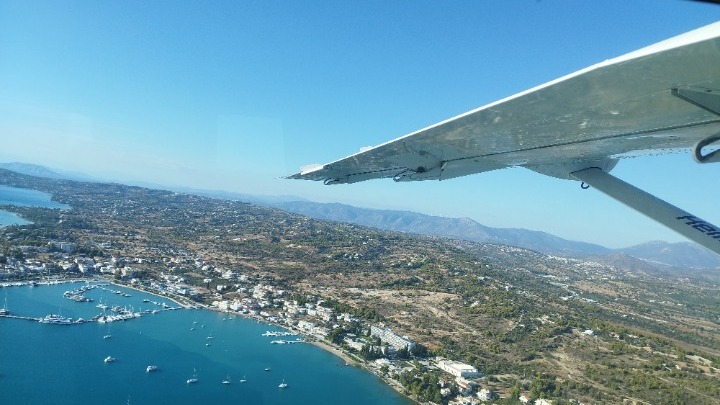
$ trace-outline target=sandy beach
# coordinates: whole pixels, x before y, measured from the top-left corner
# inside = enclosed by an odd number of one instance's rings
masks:
[[[310,341],[310,343],[323,349],[334,354],[339,357],[343,360],[351,365],[357,365],[355,360],[351,357],[345,353],[338,349],[324,342],[320,341]]]

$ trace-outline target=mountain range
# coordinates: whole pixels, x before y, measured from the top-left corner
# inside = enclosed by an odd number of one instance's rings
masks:
[[[544,232],[513,228],[495,228],[482,225],[469,218],[450,218],[433,216],[406,211],[367,209],[336,203],[318,203],[302,201],[272,203],[276,208],[318,219],[345,222],[387,230],[428,235],[486,243],[509,245],[524,248],[551,255],[616,263],[620,260],[628,261],[632,258],[640,259],[646,263],[657,267],[672,266],[687,268],[720,268],[720,256],[700,246],[690,242],[671,243],[660,241],[653,241],[622,249],[611,249],[595,244],[567,240]]]
[[[455,218],[441,217],[406,211],[360,208],[338,203],[318,203],[291,196],[262,196],[222,191],[197,190],[184,188],[171,191],[203,195],[221,199],[238,200],[271,207],[317,219],[350,223],[385,230],[434,236],[485,243],[499,244],[519,247],[550,255],[592,260],[604,263],[636,268],[662,275],[698,273],[689,269],[720,269],[720,256],[696,244],[689,242],[670,243],[661,241],[653,241],[622,249],[611,249],[595,244],[568,240],[543,232],[517,228],[496,228],[485,226],[469,218]],[[76,173],[62,174],[42,166],[16,162],[12,163],[0,163],[0,168],[38,177],[59,178],[87,181],[92,177]],[[711,277],[715,275],[714,271],[709,273]]]

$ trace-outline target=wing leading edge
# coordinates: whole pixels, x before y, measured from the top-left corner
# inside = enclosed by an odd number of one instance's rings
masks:
[[[509,167],[524,167],[546,175],[584,182],[710,249],[720,254],[720,228],[713,225],[615,178],[609,174],[619,159],[657,151],[692,149],[695,160],[700,163],[720,162],[720,150],[704,153],[704,148],[718,148],[720,136],[720,21],[587,68],[350,156],[291,175],[286,178],[322,181],[326,184],[346,184],[380,178],[391,178],[398,181],[442,180]]]

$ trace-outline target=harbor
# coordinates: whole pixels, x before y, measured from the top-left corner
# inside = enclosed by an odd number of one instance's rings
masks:
[[[74,318],[61,315],[62,305],[58,308],[59,313],[49,313],[43,316],[25,316],[13,314],[7,307],[7,298],[0,313],[0,317],[33,321],[46,324],[65,325],[76,325],[89,322],[106,323],[135,319],[148,314],[156,314],[161,311],[169,311],[182,309],[182,306],[174,306],[163,301],[145,299],[142,301],[153,305],[154,309],[142,309],[135,311],[132,306],[115,304],[111,306],[103,303],[103,297],[106,292],[109,298],[111,294],[117,297],[129,298],[133,295],[121,290],[127,288],[114,285],[104,280],[97,282],[90,282],[86,280],[76,280],[63,283],[59,282],[26,282],[4,283],[0,285],[3,289],[11,287],[36,287],[41,286],[82,284],[81,286],[72,290],[67,290],[62,293],[63,298],[78,304],[92,303],[96,299],[87,297],[86,294],[95,290],[101,291],[100,303],[95,306],[100,312],[87,318],[80,317]]]
[[[76,290],[85,283],[59,284],[19,285],[15,288],[0,288],[0,298],[7,292],[9,315],[0,319],[0,338],[14,348],[0,353],[0,403],[23,403],[31,405],[46,403],[49,394],[55,404],[75,404],[79,394],[89,403],[133,403],[173,403],[181,405],[203,402],[254,403],[337,403],[338,398],[349,404],[410,404],[372,375],[356,367],[337,367],[337,357],[312,345],[270,344],[274,340],[293,341],[300,336],[255,320],[202,309],[165,310],[153,301],[177,308],[177,304],[162,297],[111,284],[87,290],[83,294],[93,302],[77,302],[66,298],[63,292]],[[108,305],[107,314],[114,305],[133,307],[133,312],[152,311],[124,322],[101,323],[90,321],[102,309],[95,307],[101,303]],[[42,325],[38,320],[52,313],[75,320],[82,318],[88,320],[71,326]],[[42,390],[38,390],[33,381],[44,381]],[[127,298],[110,290],[131,294]],[[37,367],[45,364],[53,367]]]

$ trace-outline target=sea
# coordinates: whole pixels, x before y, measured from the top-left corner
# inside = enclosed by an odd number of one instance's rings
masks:
[[[102,313],[99,303],[145,312],[139,318],[104,323],[94,322],[66,325],[41,323],[35,320],[0,317],[0,404],[193,404],[412,404],[408,400],[386,385],[376,376],[363,369],[346,365],[340,358],[309,343],[271,344],[272,339],[295,340],[297,336],[278,337],[262,335],[267,331],[284,331],[281,328],[232,314],[200,309],[176,309],[178,304],[165,298],[133,289],[101,282],[88,283],[99,286],[83,293],[93,302],[76,302],[62,296],[65,291],[79,289],[87,281],[49,285],[0,286],[0,302],[15,316],[39,318],[54,314],[73,319],[89,319]],[[147,366],[157,366],[157,370],[148,373]],[[104,362],[109,355],[116,361]],[[278,387],[285,381],[287,388]],[[198,382],[187,383],[194,377]]]
[[[0,185],[0,205],[34,206],[39,207],[68,209],[69,206],[52,200],[50,195],[40,191],[22,188],[18,188]],[[11,225],[25,225],[31,222],[11,212],[0,210],[0,227]]]

